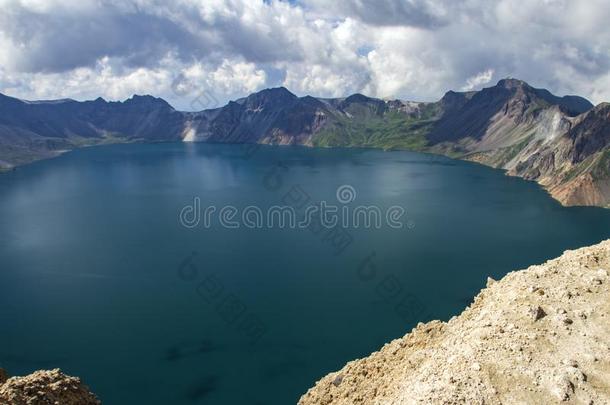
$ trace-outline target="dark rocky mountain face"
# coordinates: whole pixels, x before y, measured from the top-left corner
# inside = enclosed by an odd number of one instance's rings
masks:
[[[186,119],[185,124],[187,131],[192,128],[192,141],[232,143],[263,143],[284,144],[307,143],[307,139],[313,135],[324,122],[324,111],[327,111],[326,105],[313,97],[305,97],[299,98],[284,88],[276,88],[261,91],[236,102],[231,102],[225,107],[212,111],[208,111],[192,114]]]
[[[584,98],[574,96],[556,97],[546,90],[536,89],[522,81],[514,79],[505,79],[499,81],[497,85],[472,94],[450,92],[446,94],[441,101],[445,112],[434,127],[428,137],[431,142],[438,143],[445,141],[456,141],[468,137],[480,140],[488,131],[500,114],[508,118],[516,125],[523,123],[534,118],[534,115],[542,110],[551,106],[559,106],[566,116],[574,116],[590,110],[594,106]]]
[[[124,102],[107,102],[100,98],[94,101],[78,102],[72,100],[28,102],[0,95],[0,166],[8,167],[29,162],[41,158],[53,156],[61,151],[80,146],[109,142],[178,140],[182,140],[183,114],[176,111],[163,100],[147,96],[136,96]]]
[[[0,125],[15,130],[49,138],[68,138],[72,137],[91,138],[99,138],[110,134],[118,137],[150,139],[172,139],[172,135],[167,133],[175,129],[172,125],[179,124],[182,116],[163,100],[147,96],[136,96],[124,102],[107,102],[101,99],[81,103],[72,100],[44,102],[26,102],[4,96],[0,100]]]
[[[484,134],[492,117],[500,111],[509,101],[512,92],[504,87],[497,86],[492,88],[482,90],[468,99],[463,94],[461,97],[454,95],[446,95],[443,99],[445,103],[445,112],[434,126],[428,137],[431,142],[438,143],[445,141],[455,141],[467,137],[472,137],[479,140]]]
[[[610,144],[610,103],[603,103],[586,113],[568,132],[567,137],[573,141],[573,153],[572,155],[573,163],[578,163],[583,161],[592,155],[603,149]]]
[[[189,141],[235,143],[297,144],[313,146],[355,146],[426,151],[475,161],[507,170],[511,174],[538,181],[564,204],[610,205],[610,151],[610,108],[607,103],[594,108],[587,100],[576,96],[556,97],[546,90],[534,88],[517,79],[504,79],[494,86],[475,92],[448,92],[439,102],[427,103],[375,99],[359,94],[339,99],[320,99],[308,96],[298,97],[284,88],[267,89],[232,102],[221,108],[196,112],[178,112],[163,100],[149,96],[135,96],[124,102],[107,102],[102,99],[84,102],[68,101],[28,102],[0,95],[0,167],[10,167],[80,146],[111,142],[152,141]]]
[[[134,140],[156,141],[167,140],[181,140],[181,134],[183,122],[183,114],[175,110],[163,100],[149,96],[136,96],[122,103],[104,103],[98,102],[88,103],[78,116],[82,120],[93,125],[101,136],[107,135]]]
[[[519,96],[526,95],[529,97],[542,99],[551,105],[559,105],[567,115],[574,116],[581,114],[593,108],[593,106],[587,99],[577,96],[568,96],[558,97],[552,94],[547,89],[537,89],[530,86],[525,82],[517,79],[504,79],[499,81],[496,87],[504,88],[512,91]]]

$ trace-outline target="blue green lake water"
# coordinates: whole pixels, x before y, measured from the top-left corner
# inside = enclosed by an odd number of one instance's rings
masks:
[[[505,176],[502,172],[473,164],[425,154],[348,149],[313,149],[298,147],[263,147],[254,151],[237,145],[178,144],[118,145],[84,149],[0,175],[0,365],[14,375],[55,367],[82,378],[105,404],[293,404],[318,378],[404,334],[418,322],[436,318],[446,320],[466,307],[487,279],[557,256],[567,249],[593,244],[610,236],[610,211],[596,208],[564,208],[533,183]],[[199,196],[203,205],[270,206],[284,203],[296,188],[313,200],[335,200],[336,188],[348,184],[357,191],[356,203],[381,206],[404,206],[409,227],[347,230],[343,240],[349,236],[351,243],[338,245],[335,237],[305,229],[227,229],[217,225],[187,229],[177,221],[180,210]]]

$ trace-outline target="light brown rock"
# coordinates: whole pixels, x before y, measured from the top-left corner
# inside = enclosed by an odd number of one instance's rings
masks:
[[[385,345],[382,349],[366,358],[350,362],[341,370],[324,377],[300,399],[299,405],[404,404],[610,404],[610,285],[606,271],[610,266],[610,240],[598,245],[564,253],[560,258],[520,271],[513,272],[482,290],[471,306],[448,322],[434,321],[419,325],[410,333]],[[540,317],[539,307],[548,315]],[[598,278],[603,283],[591,282],[592,278]],[[340,384],[335,383],[340,375]]]
[[[38,371],[25,377],[13,377],[8,379],[2,384],[0,383],[0,405],[54,405],[58,404],[63,405],[98,405],[102,403],[90,392],[87,387],[82,384],[79,378],[67,376],[58,369],[47,371]]]

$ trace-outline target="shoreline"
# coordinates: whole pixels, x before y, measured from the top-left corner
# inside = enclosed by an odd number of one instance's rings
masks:
[[[66,154],[80,149],[121,144],[163,144],[167,143],[194,144],[233,145],[256,145],[259,147],[297,147],[321,149],[326,149],[330,150],[335,149],[354,149],[378,151],[389,152],[411,152],[424,154],[436,157],[442,157],[447,159],[479,165],[494,170],[498,170],[504,173],[504,175],[521,179],[525,181],[536,183],[540,188],[546,192],[549,197],[564,207],[595,207],[605,209],[610,209],[608,206],[581,204],[576,205],[572,204],[566,204],[558,198],[550,191],[548,187],[533,179],[527,179],[517,175],[509,174],[508,170],[496,167],[466,158],[469,156],[463,158],[422,150],[416,150],[393,148],[388,149],[364,146],[316,146],[304,144],[293,144],[289,145],[283,144],[274,145],[276,144],[258,143],[254,144],[240,143],[206,142],[192,142],[178,141],[174,140],[149,142],[140,140],[130,141],[104,142],[96,144],[76,146],[72,149],[68,149],[59,151],[53,156],[48,156],[38,157],[29,162],[21,164],[14,165],[8,168],[0,167],[0,175],[10,173],[15,171],[22,167],[30,165],[38,162],[56,158]]]

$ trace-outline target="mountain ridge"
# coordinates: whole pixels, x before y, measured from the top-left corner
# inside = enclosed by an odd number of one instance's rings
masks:
[[[506,78],[494,85],[477,91],[461,92],[449,91],[437,102],[415,102],[396,99],[384,100],[357,93],[341,98],[299,97],[284,87],[268,88],[231,102],[221,107],[193,112],[178,111],[163,99],[147,95],[135,95],[124,101],[107,101],[101,98],[81,102],[68,99],[30,102],[0,94],[0,167],[9,168],[82,146],[106,143],[175,141],[229,143],[252,143],[325,147],[363,147],[410,150],[442,154],[455,158],[470,160],[504,170],[509,174],[538,182],[564,205],[610,206],[610,106],[604,103],[595,106],[582,97],[570,95],[559,97],[544,89],[535,88],[518,79]]]

